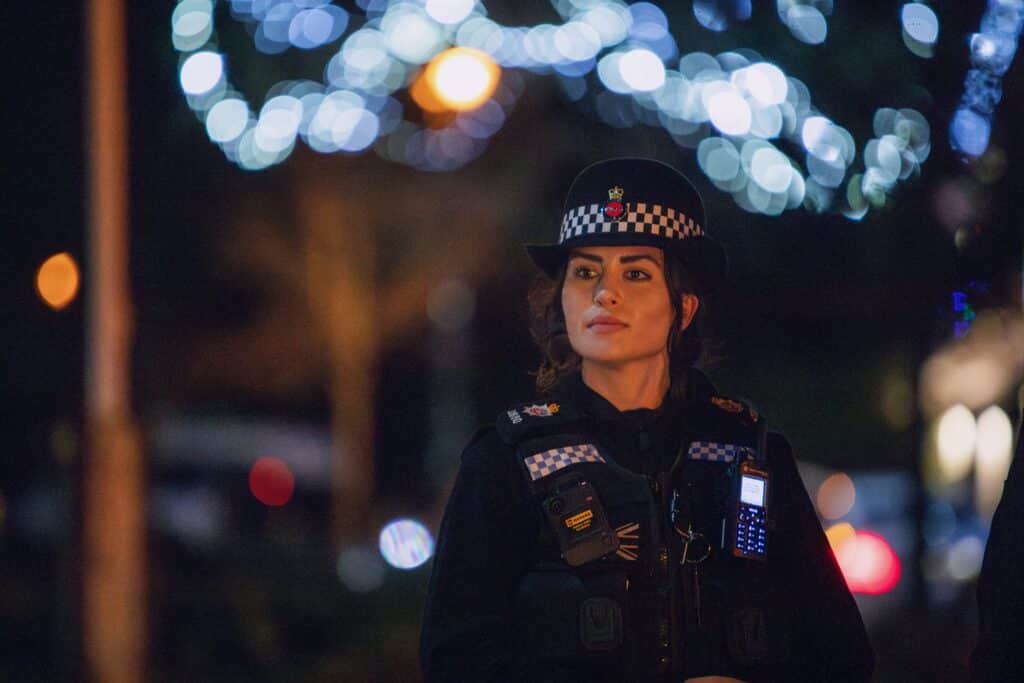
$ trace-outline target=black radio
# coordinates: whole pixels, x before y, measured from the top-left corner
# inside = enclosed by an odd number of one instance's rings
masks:
[[[731,535],[732,554],[737,557],[760,560],[767,560],[767,514],[770,476],[767,469],[758,467],[753,461],[744,461],[739,466],[735,493]]]

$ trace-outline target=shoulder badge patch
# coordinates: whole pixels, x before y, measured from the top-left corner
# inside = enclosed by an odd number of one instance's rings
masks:
[[[711,402],[720,408],[729,412],[736,413],[744,412],[744,406],[739,402],[716,396],[710,398]]]
[[[760,419],[759,412],[741,402],[717,396],[714,396],[709,399],[712,404],[725,411],[739,415],[745,419],[749,419],[752,423],[756,423]]]
[[[560,407],[558,403],[549,403],[547,404],[535,404],[524,407],[520,409],[523,414],[538,417],[548,417],[559,413]]]

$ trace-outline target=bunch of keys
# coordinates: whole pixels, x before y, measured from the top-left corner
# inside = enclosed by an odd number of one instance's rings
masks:
[[[691,565],[692,569],[694,605],[697,617],[697,626],[702,627],[700,593],[700,586],[699,565],[709,557],[712,550],[711,545],[702,533],[693,530],[692,522],[687,524],[686,531],[680,527],[677,513],[678,491],[673,491],[671,507],[671,520],[674,531],[683,539],[683,550],[680,560],[680,566]]]

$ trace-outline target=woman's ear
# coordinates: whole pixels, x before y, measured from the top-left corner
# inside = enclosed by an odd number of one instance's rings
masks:
[[[680,331],[686,330],[692,322],[699,308],[699,299],[695,294],[689,293],[681,294],[681,308]]]

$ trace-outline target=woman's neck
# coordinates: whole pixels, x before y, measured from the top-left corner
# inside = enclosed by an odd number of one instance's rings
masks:
[[[583,381],[589,388],[599,394],[619,410],[622,411],[645,408],[650,409],[659,408],[670,385],[670,379],[668,359],[660,357],[642,360],[620,365],[609,365],[590,362],[584,359],[581,372]]]

